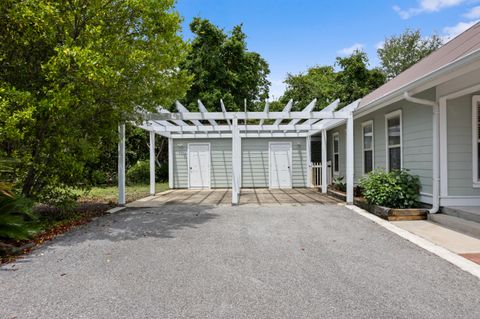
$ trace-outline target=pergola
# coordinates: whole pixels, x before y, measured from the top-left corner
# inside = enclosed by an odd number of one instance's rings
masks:
[[[347,125],[346,152],[346,169],[347,203],[353,203],[353,178],[354,164],[353,145],[354,141],[353,112],[359,104],[360,100],[354,102],[336,112],[340,101],[336,100],[321,111],[315,113],[316,98],[301,111],[292,111],[293,101],[289,101],[281,112],[269,112],[269,102],[265,102],[264,112],[228,112],[222,100],[220,104],[222,112],[209,112],[199,99],[198,104],[199,112],[191,112],[177,100],[176,104],[177,112],[171,112],[159,107],[156,112],[142,112],[143,120],[142,124],[134,123],[134,125],[150,132],[150,194],[155,195],[155,133],[168,138],[169,168],[169,186],[173,189],[173,139],[182,138],[198,139],[203,138],[232,138],[232,205],[238,205],[241,185],[241,138],[303,137],[307,139],[307,161],[310,161],[310,137],[321,132],[322,150],[322,192],[327,193],[327,129],[344,121]],[[118,171],[119,205],[125,205],[125,123],[119,125]]]

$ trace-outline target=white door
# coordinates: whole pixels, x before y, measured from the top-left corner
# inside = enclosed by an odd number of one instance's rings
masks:
[[[188,146],[188,150],[189,180],[189,188],[210,188],[210,144],[197,144],[189,143]]]
[[[270,142],[269,146],[270,150],[269,149],[270,177],[270,188],[292,188],[291,173],[291,160],[291,143]]]

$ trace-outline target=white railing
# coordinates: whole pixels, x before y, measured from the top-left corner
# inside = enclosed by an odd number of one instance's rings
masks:
[[[312,162],[310,165],[311,183],[312,183],[311,187],[321,187],[322,185],[322,166],[321,162]],[[331,161],[327,161],[327,185],[330,185],[332,180],[331,163]]]

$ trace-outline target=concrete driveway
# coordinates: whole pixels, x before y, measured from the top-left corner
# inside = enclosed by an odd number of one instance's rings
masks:
[[[339,205],[325,205],[289,206],[285,205],[255,207],[249,206],[166,205],[155,208],[136,208],[103,217],[47,244],[19,262],[2,267],[0,273],[0,318],[480,318],[480,280]]]

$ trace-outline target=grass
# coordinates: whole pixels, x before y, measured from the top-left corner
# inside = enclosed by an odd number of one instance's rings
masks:
[[[106,203],[116,203],[118,198],[118,190],[117,186],[104,186],[102,187],[94,187],[87,193],[82,192],[77,194],[80,196],[79,201],[97,202]],[[126,201],[129,202],[137,200],[141,198],[149,196],[149,185],[127,185],[126,188]],[[156,191],[157,193],[165,191],[169,189],[168,183],[156,183]]]

